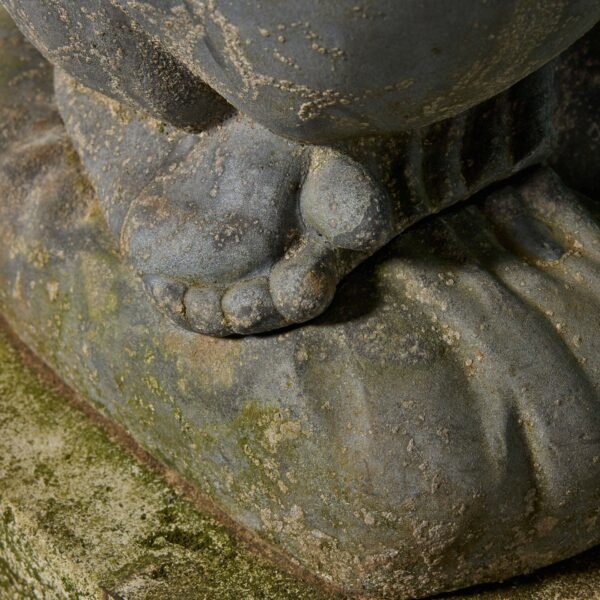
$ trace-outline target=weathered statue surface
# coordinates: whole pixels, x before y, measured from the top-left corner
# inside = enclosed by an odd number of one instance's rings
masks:
[[[160,459],[177,469],[241,524],[339,591],[365,598],[413,598],[529,571],[600,543],[600,143],[600,4],[595,0],[2,0],[15,22],[46,59],[0,20],[0,309],[21,337],[82,395],[100,405]]]
[[[213,335],[256,333],[313,319],[331,303],[338,281],[358,264],[415,221],[464,199],[493,183],[549,158],[557,128],[552,68],[537,71],[599,20],[600,8],[595,0],[530,2],[434,1],[307,2],[197,1],[190,2],[114,0],[57,1],[7,0],[6,7],[38,48],[77,82],[58,73],[57,84],[60,111],[97,191],[105,216],[123,254],[133,263],[162,310],[183,327]],[[506,91],[510,86],[537,70],[529,80]],[[108,97],[141,112],[130,113]],[[104,100],[88,88],[105,94]]]

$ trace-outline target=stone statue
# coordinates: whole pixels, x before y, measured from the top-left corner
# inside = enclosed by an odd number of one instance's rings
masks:
[[[151,454],[173,468],[283,562],[352,597],[409,599],[510,577],[566,558],[600,543],[600,119],[600,3],[590,0],[1,0],[35,49],[0,11],[0,314],[20,337],[67,383],[129,431]],[[150,548],[160,563],[163,546]]]
[[[538,3],[468,0],[447,4],[436,0],[400,2],[396,0],[321,2],[188,1],[144,0],[5,0],[5,5],[29,38],[60,71],[57,77],[58,103],[69,132],[95,186],[108,223],[121,251],[140,273],[159,307],[182,327],[210,335],[256,333],[310,320],[323,312],[332,301],[338,280],[409,225],[551,156],[556,129],[552,67],[541,68],[599,20],[600,7],[595,0],[556,0]]]

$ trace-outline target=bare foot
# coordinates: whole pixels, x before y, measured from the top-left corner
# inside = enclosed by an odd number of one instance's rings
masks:
[[[147,118],[140,118],[107,99],[59,75],[58,90],[59,104],[71,135],[95,185],[110,227],[119,240],[120,248],[143,278],[159,308],[178,324],[193,331],[218,336],[255,333],[309,320],[323,312],[332,301],[338,281],[361,261],[387,242],[393,235],[390,197],[359,163],[333,149],[302,145],[274,134],[239,115],[196,136],[169,128]]]

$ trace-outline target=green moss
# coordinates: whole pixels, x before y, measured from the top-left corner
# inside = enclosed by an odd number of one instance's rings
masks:
[[[24,61],[18,56],[12,56],[7,53],[3,55],[2,61],[0,64],[0,90],[6,89],[9,82],[24,66]]]
[[[316,600],[324,595],[278,570],[235,540],[225,528],[201,513],[117,445],[58,394],[52,391],[21,363],[17,354],[0,333],[0,510],[0,596],[19,598],[74,598],[99,597],[104,587],[130,599],[240,598]],[[265,429],[279,417],[262,415],[254,443],[261,445]]]

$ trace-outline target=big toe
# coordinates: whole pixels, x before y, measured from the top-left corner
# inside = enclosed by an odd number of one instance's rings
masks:
[[[301,209],[303,220],[317,232],[339,248],[368,252],[373,252],[392,238],[392,210],[389,196],[374,179],[366,168],[349,157],[329,148],[319,148],[313,150],[309,172],[304,183],[301,195]]]

